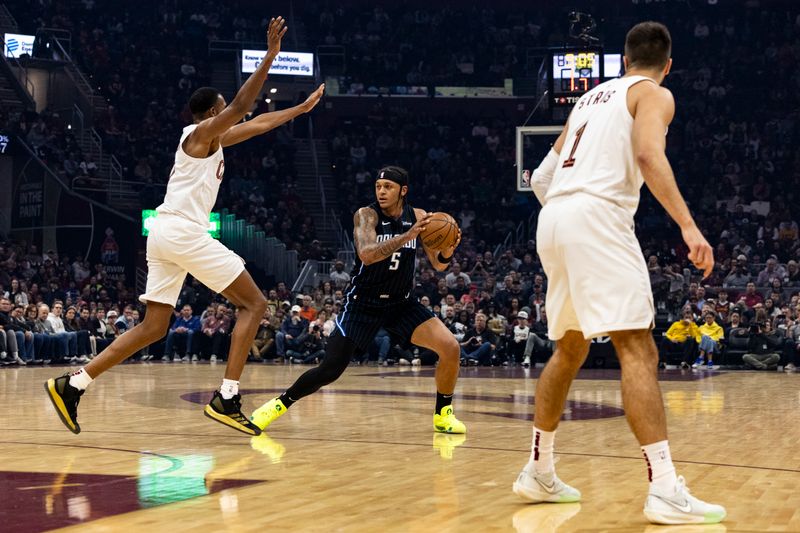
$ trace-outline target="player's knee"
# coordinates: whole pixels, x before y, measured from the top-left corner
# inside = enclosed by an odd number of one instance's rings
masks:
[[[460,347],[457,340],[453,337],[447,337],[446,340],[443,340],[440,346],[439,350],[439,354],[440,358],[446,359],[450,359],[459,360],[460,356]]]

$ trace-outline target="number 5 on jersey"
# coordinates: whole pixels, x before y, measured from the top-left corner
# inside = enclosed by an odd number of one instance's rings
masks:
[[[575,153],[581,140],[583,134],[588,122],[585,122],[575,133],[575,140],[573,145],[569,156],[563,163],[562,168],[569,168],[575,166]]]
[[[396,251],[391,255],[389,270],[396,270],[399,268],[400,262],[400,257],[401,253],[400,251]]]

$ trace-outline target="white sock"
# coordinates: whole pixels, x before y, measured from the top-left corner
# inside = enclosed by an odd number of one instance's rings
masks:
[[[223,398],[227,400],[232,398],[238,393],[239,387],[239,381],[227,379],[224,379],[220,388],[220,392]]]
[[[93,382],[93,378],[86,372],[85,368],[82,367],[81,369],[71,375],[69,380],[69,384],[74,387],[80,390],[84,390]]]
[[[532,451],[527,467],[528,472],[534,472],[537,474],[545,474],[554,472],[554,460],[553,456],[555,431],[544,431],[535,427],[533,428]]]
[[[641,447],[648,466],[648,473],[650,484],[650,489],[662,494],[672,494],[677,481],[676,471],[672,462],[668,441],[664,440]]]

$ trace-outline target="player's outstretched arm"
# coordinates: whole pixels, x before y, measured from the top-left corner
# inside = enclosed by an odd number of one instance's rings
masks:
[[[287,30],[283,17],[272,18],[269,25],[267,38],[268,46],[268,51],[257,69],[242,86],[233,100],[222,112],[201,122],[191,135],[197,142],[208,142],[221,135],[244,118],[250,110],[253,103],[258,96],[267,78],[267,74],[272,63],[280,50],[281,41]]]
[[[261,135],[278,127],[304,113],[308,113],[316,106],[324,92],[325,85],[321,84],[303,103],[288,109],[262,114],[251,120],[241,124],[237,124],[224,133],[220,140],[222,146],[225,147],[237,144],[257,135]]]
[[[448,269],[450,265],[450,260],[454,254],[455,250],[460,243],[462,235],[459,227],[457,230],[458,234],[454,245],[442,250],[434,250],[429,248],[423,244],[423,248],[433,268],[438,271],[444,271]],[[426,212],[424,210],[415,208],[415,213],[418,220],[426,216]],[[439,255],[448,260],[443,262],[439,260]]]
[[[407,231],[390,239],[377,243],[376,225],[378,221],[377,213],[373,209],[364,207],[358,210],[354,216],[354,241],[358,255],[363,264],[368,265],[384,260],[408,242],[414,240],[425,227],[431,216],[428,212],[424,218],[417,218],[417,222]]]
[[[649,83],[638,83],[629,90],[628,101],[634,120],[632,135],[634,155],[648,187],[655,197],[681,229],[682,235],[689,249],[689,258],[696,267],[704,272],[705,278],[711,274],[714,264],[713,251],[697,226],[679,190],[672,170],[666,155],[666,131],[673,118],[675,110],[674,100],[669,90]]]

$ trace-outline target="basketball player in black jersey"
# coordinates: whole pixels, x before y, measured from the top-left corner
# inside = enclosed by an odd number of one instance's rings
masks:
[[[460,352],[458,343],[442,322],[412,296],[418,235],[425,229],[431,214],[412,207],[405,201],[408,191],[408,173],[402,168],[390,166],[382,169],[375,184],[377,201],[369,206],[360,208],[354,216],[354,236],[358,257],[350,283],[346,290],[344,304],[328,343],[325,357],[320,365],[304,373],[287,391],[255,410],[251,418],[262,430],[300,399],[335,381],[345,370],[354,354],[366,352],[380,327],[384,328],[396,338],[436,352],[440,356],[436,371],[437,398],[433,421],[435,433],[466,433],[465,425],[453,415],[452,398],[458,374]],[[425,248],[426,254],[435,270],[446,271],[460,240],[460,231],[454,246],[438,251]]]

